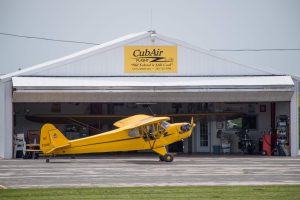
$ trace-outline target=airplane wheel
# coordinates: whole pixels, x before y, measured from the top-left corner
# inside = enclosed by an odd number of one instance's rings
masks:
[[[159,156],[159,161],[165,161],[164,156],[159,155],[161,156]]]
[[[165,153],[164,160],[166,162],[172,162],[174,158],[172,154],[167,153],[166,155]]]
[[[49,163],[50,161],[50,159],[48,157],[46,160],[46,163]]]

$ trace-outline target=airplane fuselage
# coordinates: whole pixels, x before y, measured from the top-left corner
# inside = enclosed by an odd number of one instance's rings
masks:
[[[179,141],[188,137],[191,135],[192,130],[185,133],[181,133],[180,127],[185,123],[178,123],[176,124],[172,124],[166,129],[164,134],[162,134],[160,138],[156,139],[150,139],[146,140],[140,136],[134,137],[130,137],[127,130],[123,130],[120,128],[107,132],[100,134],[79,139],[69,141],[70,145],[67,147],[59,149],[54,151],[53,154],[77,154],[90,153],[113,152],[131,151],[140,150],[150,150],[155,149],[166,146],[177,141]]]

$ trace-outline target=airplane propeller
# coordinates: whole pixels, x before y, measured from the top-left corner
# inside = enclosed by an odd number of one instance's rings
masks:
[[[195,127],[194,120],[193,116],[191,119],[191,123],[190,123],[192,127]]]
[[[193,116],[191,119],[191,122],[190,123],[186,123],[181,126],[181,130],[184,132],[186,132],[190,130],[194,127],[195,127],[194,120]]]

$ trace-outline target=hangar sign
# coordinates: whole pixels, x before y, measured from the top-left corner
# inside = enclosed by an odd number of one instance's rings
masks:
[[[151,73],[155,72],[162,73],[173,73],[177,72],[177,46],[124,46],[124,57],[125,73]]]

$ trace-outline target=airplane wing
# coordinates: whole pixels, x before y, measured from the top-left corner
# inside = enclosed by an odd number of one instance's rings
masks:
[[[122,120],[116,122],[114,125],[120,128],[127,129],[131,129],[144,125],[151,124],[162,121],[167,121],[171,119],[168,117],[155,117],[147,115],[134,115],[134,116],[126,118]]]
[[[147,115],[139,114],[141,115],[136,115],[120,120],[114,123],[113,125],[119,128],[126,126],[141,120],[151,117],[152,116]]]

